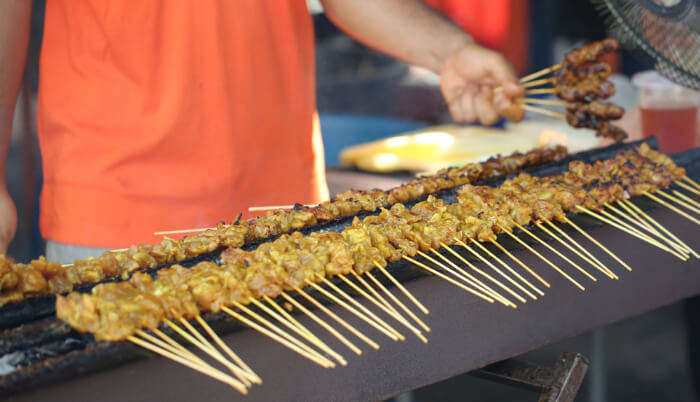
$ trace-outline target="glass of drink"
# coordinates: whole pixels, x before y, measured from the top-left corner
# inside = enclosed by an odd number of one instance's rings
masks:
[[[678,85],[668,80],[655,71],[646,71],[634,75],[632,81],[635,86],[639,88],[639,100],[638,104],[641,114],[642,133],[645,138],[653,135],[658,138],[661,152],[669,153],[678,152],[694,148],[696,144],[696,135],[698,124],[698,106],[700,102],[700,93]]]

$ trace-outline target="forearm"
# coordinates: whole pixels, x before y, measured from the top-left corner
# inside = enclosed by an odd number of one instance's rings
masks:
[[[6,161],[10,138],[15,105],[16,103],[24,69],[30,26],[31,0],[0,0],[0,189],[5,189],[6,171]]]
[[[425,67],[437,73],[441,72],[447,59],[459,49],[472,42],[471,38],[444,17],[418,0],[372,0],[368,1],[346,0],[322,0],[326,15],[337,25],[353,37],[377,49],[407,62]]]

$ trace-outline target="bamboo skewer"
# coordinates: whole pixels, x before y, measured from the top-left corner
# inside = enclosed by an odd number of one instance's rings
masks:
[[[675,202],[680,205],[696,213],[696,214],[700,214],[700,209],[697,208],[684,201],[665,192],[659,189],[655,193],[659,194],[671,201]]]
[[[307,294],[301,289],[295,286],[294,290],[320,310],[329,316],[338,323],[356,336],[362,340],[375,350],[379,350],[379,345],[372,340],[357,329],[338,316],[319,302]],[[288,300],[293,298],[284,292],[280,293]]]
[[[634,211],[625,204],[618,200],[618,204],[628,213],[625,214],[606,203],[606,206],[620,215],[624,217],[630,222],[660,239],[677,251],[682,254],[689,254],[690,250],[669,238],[663,235],[635,211]]]
[[[463,284],[447,276],[412,258],[407,256],[402,256],[402,258],[427,271],[473,294],[481,298],[490,303],[492,303],[495,301],[491,297],[483,295],[477,292]]]
[[[203,360],[166,334],[161,331],[157,328],[150,330],[159,337],[164,342],[172,347],[171,351],[177,354],[180,354],[183,358],[187,358],[197,363],[208,366],[210,365]],[[136,333],[138,335],[149,340],[149,334],[142,330],[137,330]],[[157,343],[152,341],[151,341],[153,343]]]
[[[319,359],[316,354],[309,353],[304,349],[299,347],[293,343],[262,326],[227,307],[223,306],[221,310],[250,327],[297,353],[306,358],[326,368],[329,368],[326,363],[328,360],[324,358],[323,360]]]
[[[542,79],[536,80],[526,82],[521,85],[522,88],[528,88],[542,85],[547,84],[554,83],[554,78],[546,78]]]
[[[504,273],[484,257],[466,244],[460,240],[456,242],[469,251],[480,260],[486,264],[518,289],[533,299],[538,299],[535,295],[530,292],[517,282]],[[526,299],[518,294],[513,294],[514,298],[515,297],[523,303],[526,303]]]
[[[571,244],[575,246],[594,263],[601,272],[610,278],[616,280],[620,278],[608,267],[601,261],[592,253],[578,242],[576,241],[568,234],[562,229],[556,225],[551,220],[546,222],[566,240]]]
[[[562,64],[556,64],[554,65],[549,67],[530,74],[526,76],[521,78],[519,81],[522,83],[533,80],[534,79],[550,73],[560,68]]]
[[[541,254],[515,235],[512,231],[505,228],[499,225],[500,229],[507,234],[521,245],[537,256],[544,261],[565,278],[568,280],[582,291],[585,291],[585,287],[583,286],[560,268],[554,264],[548,259]]]
[[[391,306],[372,288],[364,281],[360,281],[365,287],[366,285],[374,297],[370,296],[369,294],[343,275],[339,275],[340,278],[357,292],[369,300],[373,304],[403,325],[416,335],[422,342],[427,343],[427,339],[422,335],[421,331],[411,324]]]
[[[424,253],[418,250],[418,254],[422,256],[445,271],[458,278],[468,284],[478,289],[477,293],[481,293],[481,296],[485,296],[488,298],[493,298],[493,296],[488,295],[488,293],[480,289],[472,283],[462,276],[456,272],[453,271],[448,267]],[[485,297],[481,297],[482,299]]]
[[[373,261],[376,267],[395,285],[425,314],[429,314],[429,310],[419,301],[399,282],[383,267],[376,261]]]
[[[524,103],[539,104],[553,106],[569,107],[569,104],[563,101],[546,99],[532,98],[520,98],[519,101]]]
[[[700,189],[694,188],[680,181],[676,181],[675,184],[697,195],[700,195]]]
[[[700,202],[698,202],[687,196],[687,195],[676,190],[673,190],[673,193],[678,197],[679,197],[694,206],[700,208]]]
[[[605,211],[600,210],[599,212],[609,215],[611,219],[605,217],[584,207],[576,206],[577,209],[598,219],[605,223],[609,224],[614,227],[657,247],[674,255],[684,260],[684,258],[674,250],[672,250],[655,240],[637,231],[632,228],[628,228],[626,224],[618,219],[618,218],[611,215]]]
[[[509,251],[501,245],[495,240],[491,240],[492,244],[498,247],[502,252],[508,256],[519,265],[545,286],[550,289],[550,284],[525,264],[521,260],[516,257]]]
[[[521,107],[527,111],[528,111],[541,114],[546,115],[557,118],[565,119],[566,117],[564,114],[552,111],[551,110],[542,108],[528,105],[529,104],[522,104]]]
[[[366,307],[353,298],[348,294],[330,281],[320,275],[317,274],[318,276],[323,282],[337,293],[339,294],[349,302],[356,307],[390,331],[396,335],[400,341],[404,341],[405,337],[390,325],[376,315]]]
[[[234,378],[224,374],[217,370],[209,368],[209,369],[199,365],[178,355],[151,344],[135,336],[130,336],[126,339],[135,344],[151,351],[164,357],[186,366],[201,373],[228,384],[242,394],[247,394],[247,389],[243,384],[236,380]]]
[[[181,321],[185,326],[195,337],[189,334],[169,319],[164,319],[164,323],[170,327],[189,342],[225,366],[237,376],[242,375],[242,370],[224,357],[203,338],[183,317]]]
[[[396,304],[412,319],[426,332],[430,332],[432,330],[419,318],[403,303],[384,286],[378,279],[373,276],[371,272],[367,272],[367,275],[374,284],[378,287]]]
[[[248,208],[248,212],[263,211],[282,209],[285,210],[292,209],[296,206],[294,205],[280,205],[278,206],[253,206]],[[314,207],[318,205],[316,204],[304,204],[304,206],[309,207]]]
[[[252,317],[278,335],[295,345],[302,350],[303,350],[308,354],[315,357],[317,363],[326,368],[334,368],[335,364],[317,351],[271,322],[240,303],[234,302],[235,307]]]
[[[272,310],[267,306],[256,299],[251,297],[249,300],[266,313],[275,319],[283,325],[310,343],[329,355],[341,364],[341,365],[346,366],[347,362],[344,358],[329,347],[306,328],[293,318],[290,320]]]
[[[597,279],[577,264],[550,245],[538,237],[521,225],[515,223],[515,226],[519,228],[522,231],[526,233],[533,238],[553,252],[568,263],[575,267],[578,270],[590,279],[596,283]]]
[[[523,277],[501,259],[495,255],[483,245],[477,241],[472,243],[477,245],[480,249],[493,259],[495,260],[511,273],[517,278],[531,288],[537,293],[541,296],[544,296],[544,293],[530,282]]]
[[[518,300],[522,302],[526,302],[526,299],[525,299],[513,290],[486,272],[478,268],[473,264],[472,264],[465,258],[460,255],[449,247],[445,246],[444,247],[473,270],[489,280],[498,286],[512,296]],[[509,301],[508,302],[515,308],[515,304]],[[459,239],[455,238],[453,239],[456,241]]]
[[[565,219],[566,222],[589,240],[595,244],[609,255],[629,271],[632,271],[632,268],[622,260],[615,254],[611,252],[608,248],[604,246],[592,236],[586,232],[567,217]]]
[[[200,325],[226,354],[240,367],[249,374],[248,378],[253,382],[258,384],[262,384],[262,379],[227,345],[215,332],[203,318],[199,315],[195,316],[195,318]]]
[[[589,259],[582,254],[572,246],[566,242],[544,226],[541,222],[536,222],[536,226],[542,230],[548,235],[564,246],[585,261],[595,268],[599,270],[601,269]]]
[[[358,282],[369,292],[373,295],[375,301],[378,301],[396,315],[401,317],[400,322],[407,321],[398,311],[398,310],[382,296],[366,281],[360,275],[353,271],[352,273],[356,280]],[[352,281],[348,279],[349,282],[353,282]]]
[[[545,88],[541,89],[529,89],[525,90],[525,94],[535,95],[536,94],[551,94],[555,93],[555,89],[553,88]]]
[[[700,190],[700,184],[691,179],[686,175],[681,179],[685,180],[692,185],[697,189]]]
[[[340,305],[381,332],[394,341],[404,340],[405,338],[401,335],[397,335],[395,330],[391,331],[377,321],[364,314],[315,283],[307,280],[307,283],[336,303]]]
[[[206,367],[220,372],[220,371],[211,366],[182,346],[170,338],[174,343],[166,342],[151,335],[142,330],[137,330],[136,334],[145,340],[163,349],[175,354],[196,364],[202,367]],[[241,381],[248,388],[251,384],[247,381]]]
[[[661,225],[658,221],[654,219],[629,200],[625,200],[625,203],[653,225],[673,239],[680,244],[687,250],[692,254],[696,256],[696,258],[700,258],[700,255],[697,253],[685,243],[671,232]]]
[[[160,236],[174,234],[194,233],[199,232],[203,232],[207,230],[214,229],[216,228],[212,227],[210,228],[203,228],[183,229],[179,230],[161,231],[160,231],[152,233],[156,236]]]
[[[293,298],[289,296],[285,293],[281,292],[282,297],[283,297],[296,308],[298,309],[308,316],[315,322],[321,326],[333,335],[340,341],[345,345],[352,351],[358,355],[362,355],[362,351],[344,336],[327,323],[324,321]]]
[[[437,250],[433,250],[434,253],[454,269],[461,274],[461,277],[464,281],[473,286],[485,294],[493,298],[506,306],[516,306],[512,302],[469,273],[441,254]],[[463,258],[459,254],[455,252],[445,244],[441,242],[441,246],[454,255]],[[466,265],[473,269],[474,269],[471,263],[465,260],[464,259]]]

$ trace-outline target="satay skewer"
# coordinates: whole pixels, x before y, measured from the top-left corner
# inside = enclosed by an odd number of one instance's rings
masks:
[[[521,104],[521,107],[527,111],[528,111],[545,115],[558,118],[565,119],[567,119],[565,115],[561,113],[552,111],[551,110],[533,106],[531,106],[527,104]]]
[[[682,206],[691,211],[695,212],[696,214],[700,214],[700,209],[697,208],[684,201],[665,192],[659,189],[655,191],[655,193],[660,195],[667,199],[676,203],[677,204]]]
[[[519,103],[538,104],[546,105],[551,106],[555,106],[568,107],[569,105],[568,103],[563,101],[557,100],[546,99],[532,98],[521,98],[517,100]]]
[[[539,88],[537,89],[529,89],[525,90],[525,94],[533,95],[540,94],[553,94],[557,91],[553,88]]]
[[[608,208],[622,216],[630,222],[636,225],[642,229],[662,240],[667,244],[682,254],[689,254],[691,250],[682,245],[665,236],[657,230],[645,219],[635,211],[622,202],[618,201],[618,205],[625,210],[626,214],[609,204],[605,204]]]
[[[609,255],[629,271],[632,271],[632,268],[621,259],[617,255],[611,251],[592,236],[585,231],[577,225],[567,217],[565,219],[566,222],[589,240],[595,244]]]
[[[499,225],[500,229],[507,234],[521,245],[530,251],[544,261],[549,265],[556,271],[563,276],[577,287],[582,291],[585,291],[585,287],[583,286],[560,268],[534,249],[529,245],[515,235],[512,231],[505,228]]]
[[[521,87],[524,88],[528,88],[542,85],[546,84],[550,84],[555,82],[554,78],[544,78],[546,79],[542,79],[530,81],[522,83]]]
[[[690,178],[686,175],[685,177],[684,175],[682,179],[685,180],[693,186],[698,190],[700,190],[700,184],[696,182]]]
[[[492,244],[499,248],[502,252],[508,256],[519,265],[548,288],[551,288],[550,284],[546,281],[539,275],[533,270],[516,257],[509,251],[495,240],[491,240]]]
[[[366,274],[374,284],[378,287],[396,304],[412,319],[424,330],[427,332],[431,331],[430,327],[429,327],[419,318],[403,303],[381,283],[378,279],[374,277],[371,272],[367,272]]]
[[[429,314],[429,310],[417,299],[399,282],[383,267],[376,261],[373,261],[376,267],[395,285],[407,296],[425,315]]]
[[[687,185],[679,180],[680,181],[676,181],[673,183],[697,195],[700,195],[700,190]]]
[[[698,202],[687,196],[687,195],[676,190],[673,190],[673,194],[691,204],[699,208],[700,208],[700,202]]]
[[[164,357],[186,366],[194,370],[230,385],[232,387],[242,394],[247,394],[247,388],[237,380],[217,370],[202,366],[171,352],[147,342],[146,341],[135,336],[132,335],[127,338],[130,342],[149,350]]]
[[[549,235],[587,262],[602,273],[612,279],[619,279],[606,266],[591,254],[582,246],[576,242],[561,229],[548,220],[543,221],[548,224],[560,234],[563,238],[560,238],[550,231],[543,225],[540,223],[535,224]],[[575,249],[570,245],[572,244],[580,250]],[[568,240],[568,243],[562,240]]]
[[[522,83],[527,82],[550,73],[560,68],[561,68],[561,64],[556,64],[554,65],[546,68],[530,74],[524,77],[520,78],[520,82]]]
[[[530,287],[530,288],[541,296],[544,296],[544,292],[543,292],[529,281],[523,277],[516,271],[507,264],[501,259],[494,254],[483,245],[482,246],[481,242],[476,241],[471,243],[475,244],[477,246],[490,257],[498,262],[502,266],[517,278],[524,283]]]
[[[455,271],[459,273],[462,280],[474,287],[483,293],[493,298],[506,306],[516,306],[512,302],[478,279],[440,253],[436,250],[432,250],[435,254],[452,267]],[[454,255],[461,257],[445,244],[441,242],[441,246]],[[471,263],[464,259],[466,265],[472,267]]]
[[[696,224],[700,225],[700,220],[693,217],[681,210],[659,198],[655,196],[647,191],[644,191],[643,194],[660,204],[668,208],[684,217],[692,222],[696,223]]]
[[[494,303],[494,299],[488,296],[483,295],[480,293],[461,283],[422,263],[410,257],[406,256],[402,256],[402,258],[427,271],[461,288],[490,303]]]

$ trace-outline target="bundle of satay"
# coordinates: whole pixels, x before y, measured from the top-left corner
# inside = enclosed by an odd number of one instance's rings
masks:
[[[372,212],[395,203],[417,199],[465,184],[492,179],[528,168],[560,160],[567,155],[566,147],[558,146],[550,148],[539,148],[524,154],[516,153],[504,157],[498,156],[481,163],[473,163],[443,170],[431,176],[422,177],[387,191],[377,190],[350,190],[316,206],[308,207],[299,204],[289,210],[275,210],[255,219],[219,225],[195,235],[176,240],[165,237],[160,243],[133,246],[125,250],[107,252],[99,257],[76,261],[67,267],[42,257],[27,264],[16,264],[4,257],[0,257],[0,306],[36,295],[67,293],[76,287],[94,284],[107,279],[129,276],[132,272],[141,271],[191,259],[224,247],[238,247],[291,231],[331,222],[363,212]]]
[[[566,54],[561,63],[525,77],[521,79],[521,84],[525,89],[553,83],[553,87],[545,87],[525,90],[526,95],[535,95],[552,94],[561,99],[562,101],[526,97],[513,104],[504,103],[497,100],[496,105],[508,105],[499,111],[502,116],[513,122],[522,121],[526,111],[543,114],[565,119],[569,125],[578,128],[588,128],[596,131],[597,136],[614,139],[617,143],[627,137],[625,131],[610,122],[619,119],[624,115],[624,109],[614,104],[601,101],[615,95],[615,85],[607,79],[611,73],[611,66],[600,58],[617,50],[619,46],[617,41],[611,38],[585,45]],[[535,104],[540,105],[565,107],[565,114],[540,107],[531,106]],[[536,79],[552,72],[554,77]],[[500,92],[496,97],[503,96]]]
[[[224,344],[219,352],[188,322],[196,320],[217,344],[221,341],[201,317],[204,313],[223,312],[327,369],[348,362],[274,300],[283,300],[291,310],[303,312],[320,324],[358,355],[359,347],[296,300],[303,298],[369,345],[378,344],[313,299],[310,289],[332,300],[393,340],[404,339],[398,323],[427,343],[428,326],[378,279],[383,278],[397,287],[421,312],[429,311],[388,272],[392,264],[404,260],[461,288],[489,303],[499,303],[510,308],[542,296],[549,283],[533,269],[518,259],[498,242],[499,235],[511,237],[535,253],[551,268],[581,290],[585,289],[582,281],[604,276],[613,280],[630,267],[571,220],[575,214],[584,213],[686,261],[697,254],[629,199],[644,196],[700,223],[690,212],[700,213],[692,196],[700,194],[700,186],[686,176],[686,171],[665,155],[650,149],[645,143],[637,148],[620,151],[614,158],[589,164],[574,160],[563,174],[537,177],[523,172],[495,187],[465,184],[458,188],[455,203],[431,195],[410,207],[398,202],[364,218],[354,217],[351,224],[339,232],[287,233],[247,251],[234,244],[228,246],[217,262],[201,262],[190,268],[176,265],[158,270],[154,275],[138,272],[125,281],[96,285],[89,294],[75,292],[57,298],[56,315],[78,331],[92,333],[97,340],[132,342],[226,382],[243,392],[260,377]],[[571,266],[559,267],[538,253],[517,235],[529,235],[548,247],[553,247],[532,233],[535,226],[577,254],[591,266],[587,269],[562,255]],[[212,368],[161,331],[165,324],[230,369],[234,378]],[[621,267],[610,267],[568,236],[561,226],[568,225],[584,234],[619,263]],[[347,294],[341,287],[349,287],[372,302],[392,320],[383,319]],[[519,266],[518,271],[489,250],[496,246]],[[680,198],[663,191],[678,184],[689,192]],[[465,251],[487,264],[491,269],[479,269],[464,256]],[[443,250],[458,258],[459,264],[438,251]],[[224,360],[224,351],[232,357]]]

